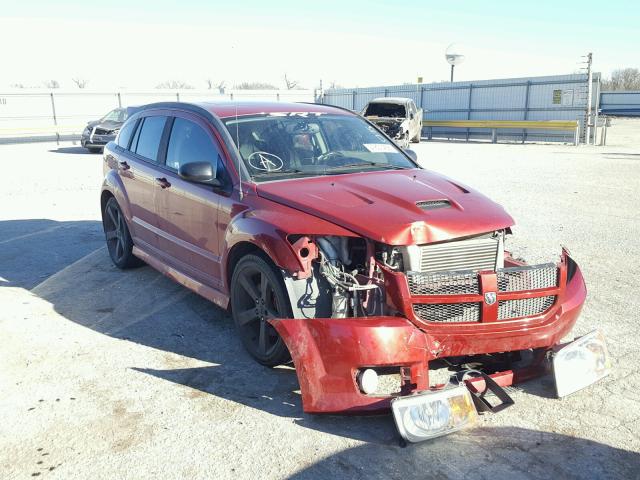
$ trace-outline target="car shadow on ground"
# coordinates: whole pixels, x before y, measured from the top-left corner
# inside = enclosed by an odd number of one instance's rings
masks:
[[[407,479],[407,472],[414,472],[415,478],[511,480],[515,478],[536,479],[564,478],[569,479],[640,479],[640,454],[616,448],[597,442],[549,432],[543,432],[517,427],[480,427],[418,444],[409,445],[403,450],[371,444],[367,444],[347,449],[318,461],[288,477],[292,480],[309,480],[321,478],[380,479]]]
[[[81,146],[72,146],[68,147],[59,147],[55,149],[47,150],[52,153],[75,154],[81,154],[92,155],[98,152],[96,151],[91,151]]]
[[[46,219],[29,219],[27,220],[10,220],[0,221],[0,279],[0,286],[31,289],[46,279],[104,244],[104,236],[100,221],[57,221]]]

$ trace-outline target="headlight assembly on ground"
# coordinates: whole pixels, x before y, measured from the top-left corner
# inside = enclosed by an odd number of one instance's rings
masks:
[[[555,352],[553,359],[553,369],[555,380],[557,397],[563,397],[586,387],[609,374],[611,367],[611,362],[603,335],[600,331],[596,330],[564,346]]]
[[[418,442],[453,432],[475,423],[477,416],[477,412],[468,389],[464,385],[445,387],[441,390],[424,392],[416,395],[395,398],[391,403],[391,407],[396,425],[402,438],[410,442]]]

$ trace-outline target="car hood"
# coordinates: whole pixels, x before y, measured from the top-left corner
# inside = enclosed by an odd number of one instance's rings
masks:
[[[256,189],[259,196],[319,217],[373,240],[392,245],[408,245],[442,241],[507,228],[515,223],[501,206],[479,193],[434,172],[418,169],[359,173],[270,182],[257,184]],[[420,209],[417,202],[441,201],[436,209]],[[304,233],[304,225],[300,225],[300,231],[290,233]]]
[[[366,117],[368,120],[377,124],[397,123],[402,122],[407,119],[404,117],[380,117],[372,116],[370,117]]]
[[[87,126],[91,128],[96,127],[98,127],[107,130],[112,130],[118,128],[120,128],[123,124],[123,122],[111,121],[112,120],[107,121],[103,121],[97,120],[98,121],[94,121],[88,122]]]

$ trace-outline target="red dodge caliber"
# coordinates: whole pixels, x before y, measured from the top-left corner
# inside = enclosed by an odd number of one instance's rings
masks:
[[[576,322],[587,293],[580,270],[565,250],[557,262],[530,266],[512,257],[504,245],[514,222],[502,207],[470,188],[417,165],[415,152],[401,149],[374,125],[351,111],[324,105],[285,103],[226,103],[160,103],[148,105],[126,120],[115,141],[105,145],[101,210],[108,251],[115,265],[123,269],[144,262],[232,313],[242,344],[260,364],[271,366],[294,361],[306,413],[364,413],[390,409],[403,440],[418,441],[448,433],[473,423],[478,412],[499,410],[513,402],[501,387],[551,370],[559,397],[585,387],[608,373],[610,363],[603,337],[597,330],[565,346],[558,344]],[[430,379],[429,370],[446,365],[452,377],[445,385]]]

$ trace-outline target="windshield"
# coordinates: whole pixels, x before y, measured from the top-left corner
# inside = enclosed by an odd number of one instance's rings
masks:
[[[400,117],[404,118],[406,114],[405,106],[401,104],[385,103],[370,103],[367,107],[365,114],[365,116],[392,117]]]
[[[237,146],[249,173],[255,182],[306,176],[329,175],[389,169],[403,169],[418,168],[395,145],[376,129],[357,116],[305,113],[279,113],[231,118],[223,120]]]
[[[103,121],[110,121],[123,123],[128,117],[126,109],[122,109],[118,108],[111,111],[100,120]]]

